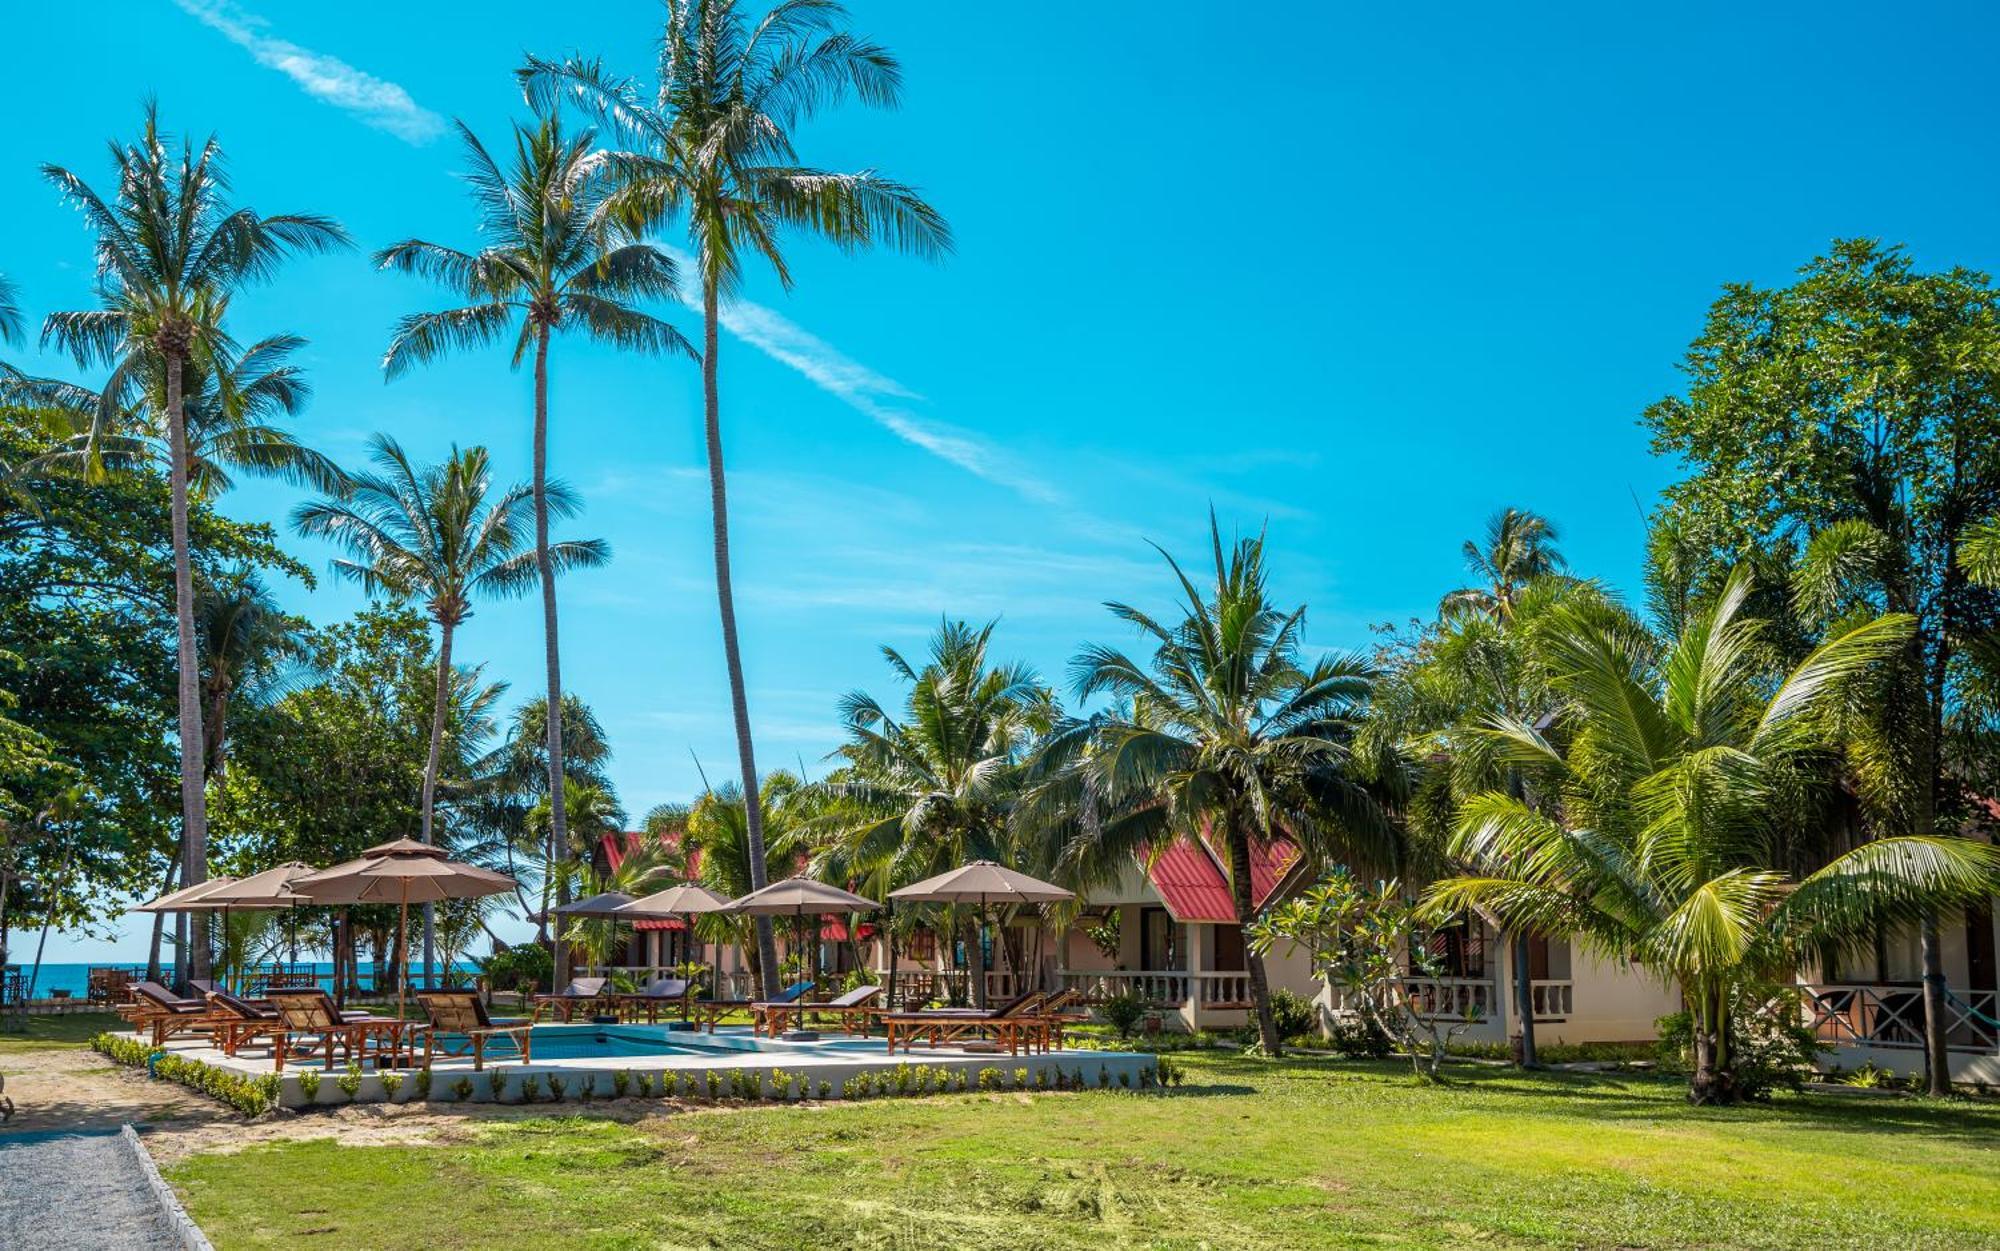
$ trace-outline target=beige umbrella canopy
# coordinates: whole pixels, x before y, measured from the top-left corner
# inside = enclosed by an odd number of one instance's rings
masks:
[[[808,878],[795,876],[771,884],[728,903],[725,910],[754,915],[784,915],[802,919],[807,916],[871,911],[882,907],[879,903],[835,886]]]
[[[725,910],[730,905],[727,899],[697,884],[685,883],[667,888],[632,901],[619,910],[618,917],[636,920],[681,918],[685,923],[682,957],[692,961],[694,948],[693,919],[695,915]]]
[[[218,877],[170,892],[131,909],[136,912],[154,912],[195,911],[199,903],[206,895],[234,884],[236,879],[229,877]]]
[[[201,908],[279,908],[310,905],[320,901],[294,890],[291,885],[295,879],[319,872],[314,867],[298,862],[288,863],[230,882],[204,896],[199,902]]]
[[[1057,902],[1074,898],[1074,892],[1008,868],[990,860],[980,860],[889,893],[892,900],[977,904],[983,926],[987,910],[993,903],[1012,904]],[[986,989],[983,976],[973,988],[975,1004],[983,1008],[986,1004]]]
[[[617,891],[606,891],[581,900],[554,907],[552,911],[557,914],[590,917],[610,917],[620,915],[623,909],[636,901],[628,893]]]
[[[408,959],[407,923],[409,903],[483,897],[517,888],[514,878],[472,865],[449,860],[442,849],[406,838],[369,848],[361,857],[322,871],[291,879],[291,888],[319,903],[397,903],[400,907],[400,944],[404,954],[405,974],[398,982],[398,1016],[404,1009]]]
[[[1060,902],[1074,898],[1074,892],[1008,868],[990,860],[981,860],[891,892],[889,898],[919,901],[976,903],[983,909],[994,904]]]

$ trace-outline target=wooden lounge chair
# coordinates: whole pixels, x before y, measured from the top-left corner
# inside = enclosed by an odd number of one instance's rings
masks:
[[[268,999],[250,999],[218,988],[208,991],[207,1001],[214,1023],[213,1030],[216,1044],[226,1055],[235,1056],[240,1048],[263,1038],[275,1049],[277,1036],[284,1028],[283,1019],[274,1004]],[[344,1022],[368,1019],[372,1014],[360,1011],[344,1011],[339,1013]]]
[[[758,1000],[694,1000],[689,1004],[691,1019],[709,1033],[713,1033],[721,1017],[736,1012],[751,1012],[760,1005]],[[762,1006],[792,1003],[812,991],[814,982],[803,981],[784,988],[774,1000],[762,1001]]]
[[[326,1069],[332,1069],[337,1047],[354,1063],[365,1064],[372,1057],[379,1068],[398,1066],[407,1050],[413,1055],[415,1034],[425,1030],[425,1025],[397,1018],[341,1013],[325,989],[273,989],[267,993],[281,1020],[273,1048],[275,1067],[280,1071],[302,1040],[306,1056],[324,1050]]]
[[[150,1034],[153,1047],[161,1047],[171,1037],[212,1029],[215,1020],[205,1000],[177,996],[156,982],[140,981],[132,984],[133,1000],[118,1007],[119,1014],[130,1022],[135,1032]]]
[[[910,1013],[884,1013],[881,1017],[891,1055],[900,1044],[906,1052],[919,1037],[933,1047],[989,1037],[1011,1054],[1049,1049],[1053,1030],[1052,1023],[1040,1013],[1047,996],[1039,991],[1020,996],[994,1010],[945,1009]]]
[[[867,1038],[871,1020],[882,1012],[873,1002],[883,993],[880,985],[863,985],[831,1000],[821,1001],[760,1002],[752,1005],[753,1031],[776,1038],[786,1030],[789,1022],[796,1021],[802,1028],[809,1016],[837,1016],[845,1033]]]
[[[603,998],[608,979],[604,977],[582,977],[573,979],[561,992],[538,994],[530,998],[533,1020],[540,1021],[545,1010],[557,1015],[565,1023],[570,1022],[578,1008],[586,1009],[596,1004]]]
[[[510,1044],[523,1065],[532,1061],[532,1024],[525,1018],[492,1018],[478,992],[469,990],[417,992],[416,998],[428,1016],[424,1053],[427,1068],[435,1055],[458,1056],[472,1055],[476,1072],[483,1069],[484,1054],[490,1044],[499,1041]],[[455,1045],[447,1040],[463,1039]]]
[[[674,977],[660,977],[652,980],[636,992],[619,992],[603,996],[622,1019],[636,1021],[642,1010],[648,1023],[657,1023],[662,1008],[676,1008],[684,1021],[689,1015],[689,1004],[695,984],[686,979]]]

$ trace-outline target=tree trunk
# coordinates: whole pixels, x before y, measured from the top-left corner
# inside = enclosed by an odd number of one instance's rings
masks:
[[[1516,1064],[1522,1069],[1536,1069],[1540,1067],[1536,1046],[1531,969],[1530,936],[1524,933],[1515,937],[1511,943],[1514,971],[1515,1009],[1519,1029],[1515,1060]]]
[[[150,940],[146,974],[147,980],[159,982],[161,965],[160,956],[164,930],[165,913],[156,912],[152,914]],[[175,855],[171,858],[163,878],[161,894],[171,892],[177,879],[181,858],[177,848]]]
[[[563,699],[559,663],[558,626],[555,574],[549,552],[549,527],[547,501],[547,365],[549,330],[545,323],[537,329],[534,371],[533,491],[537,562],[541,586],[545,640],[545,662],[547,682],[547,718],[548,794],[550,803],[552,862],[557,871],[557,905],[569,903],[568,880],[562,870],[570,853],[564,792]],[[557,925],[554,951],[553,990],[567,984],[566,950]]]
[[[706,448],[710,478],[714,559],[719,609],[745,804],[752,890],[767,886],[766,856],[760,791],[735,619],[729,546],[726,484],[720,426],[717,375],[718,319],[718,289],[713,275],[704,277],[704,348],[702,357]],[[755,922],[763,998],[773,999],[778,995],[776,948],[772,922],[760,914]]]
[[[984,1010],[987,1006],[986,969],[985,953],[982,940],[985,918],[982,910],[974,912],[970,924],[970,937],[967,948],[970,967],[971,994],[972,1004],[976,1009]]]
[[[453,621],[440,621],[440,639],[433,718],[421,799],[420,838],[427,845],[434,843],[434,806],[450,686]],[[435,950],[435,903],[426,901],[422,911],[424,979],[427,989],[433,985]]]
[[[171,351],[167,356],[166,398],[169,433],[171,520],[177,629],[177,680],[183,837],[183,884],[190,886],[206,881],[206,828],[202,716],[199,687],[199,667],[193,605],[194,591],[190,552],[188,446],[182,391],[182,357]],[[198,920],[191,928],[197,936],[186,953],[189,978],[206,979],[210,976],[207,926]]]
[[[1942,968],[1941,941],[1937,916],[1933,911],[1925,915],[1920,925],[1920,955],[1922,971],[1922,999],[1925,1019],[1924,1044],[1927,1093],[1934,1096],[1947,1096],[1953,1093],[1947,1044],[1947,1006],[1945,1001],[1946,979]]]
[[[1231,890],[1238,926],[1246,926],[1254,919],[1255,909],[1248,838],[1240,829],[1233,815],[1226,835],[1230,859]],[[1267,1056],[1275,1057],[1282,1054],[1282,1042],[1277,1032],[1263,957],[1245,944],[1245,964],[1262,1048]]]

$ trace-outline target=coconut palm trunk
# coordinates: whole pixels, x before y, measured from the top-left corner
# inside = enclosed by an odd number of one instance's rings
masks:
[[[551,833],[551,864],[556,873],[556,905],[569,903],[569,882],[563,870],[570,852],[564,791],[563,706],[559,659],[558,620],[554,566],[550,557],[547,493],[547,432],[548,410],[547,371],[549,328],[545,321],[537,328],[534,371],[533,490],[535,525],[536,559],[540,577],[545,637],[545,662],[547,681],[547,746]],[[566,984],[565,949],[560,925],[555,928],[554,974],[556,987]]]
[[[727,497],[719,412],[717,361],[718,337],[718,290],[715,275],[704,275],[703,293],[704,335],[702,361],[706,448],[710,478],[714,557],[718,601],[742,786],[745,798],[749,869],[753,890],[767,886],[763,818],[734,608],[728,530]],[[761,915],[754,920],[762,997],[773,1000],[778,994],[776,944],[771,920]]]
[[[1248,838],[1233,819],[1226,833],[1229,858],[1232,900],[1239,928],[1254,919],[1255,903]],[[1282,1040],[1278,1035],[1270,997],[1268,980],[1262,956],[1250,950],[1246,943],[1245,962],[1261,1045],[1266,1055],[1275,1057],[1282,1053]]]
[[[440,640],[435,689],[434,709],[421,800],[421,841],[428,845],[434,843],[434,811],[436,787],[440,764],[447,708],[450,696],[451,661],[454,621],[445,617],[440,619]],[[435,954],[435,904],[427,901],[423,906],[423,960],[426,989],[433,986]]]
[[[190,886],[206,881],[206,838],[203,735],[194,611],[194,591],[190,552],[188,446],[182,390],[183,354],[170,346],[165,350],[167,411],[170,446],[171,539],[173,550],[177,636],[177,682],[183,834],[183,884]],[[208,927],[198,920],[194,925],[195,940],[176,954],[177,973],[183,979],[209,977]]]

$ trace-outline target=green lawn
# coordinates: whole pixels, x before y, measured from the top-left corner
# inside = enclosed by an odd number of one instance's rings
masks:
[[[0,1030],[0,1057],[13,1054],[70,1047],[85,1043],[101,1032],[128,1028],[122,1019],[111,1013],[77,1013],[79,1014],[29,1016],[25,1018],[27,1026],[26,1031]]]
[[[1525,1079],[1497,1069],[1463,1068],[1448,1089],[1419,1088],[1393,1066],[1188,1056],[1189,1085],[1167,1094],[959,1095],[815,1109],[773,1108],[652,1119],[636,1127],[577,1117],[477,1126],[471,1141],[427,1149],[300,1142],[190,1158],[169,1174],[218,1248],[287,1243],[314,1233],[332,1245],[436,1249],[489,1246],[1031,1248],[1128,1246],[1281,1248],[1338,1246],[1789,1247],[2000,1247],[2000,1108],[1817,1096],[1727,1112],[1690,1111],[1669,1081],[1582,1075]]]

